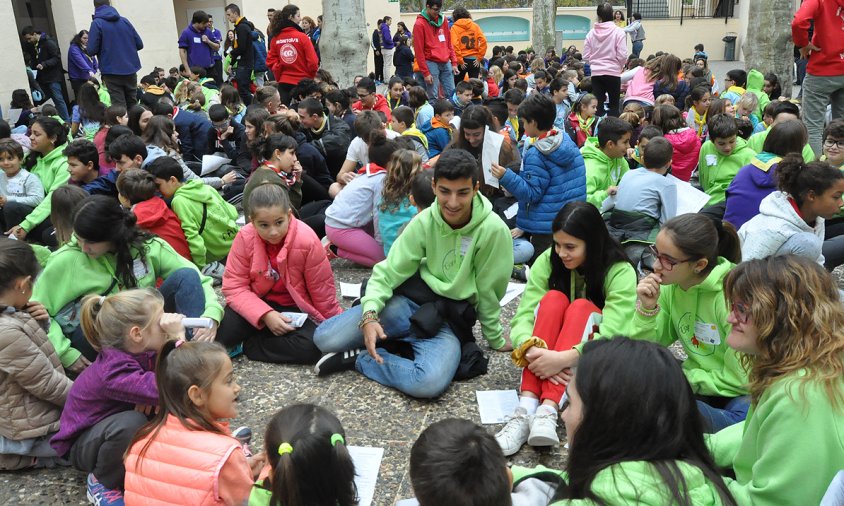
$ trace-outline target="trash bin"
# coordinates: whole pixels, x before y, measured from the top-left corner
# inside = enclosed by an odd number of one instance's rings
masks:
[[[736,61],[736,45],[737,33],[733,32],[728,32],[722,40],[725,42],[724,59],[726,61]]]

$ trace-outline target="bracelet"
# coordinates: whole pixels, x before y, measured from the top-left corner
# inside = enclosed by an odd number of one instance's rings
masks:
[[[363,313],[358,325],[359,329],[361,329],[366,325],[370,323],[380,323],[377,312],[373,310],[370,310]]]
[[[636,306],[636,311],[640,314],[647,317],[651,317],[655,316],[659,313],[661,309],[658,303],[655,308],[651,309],[647,309],[642,307],[641,300],[637,299]]]

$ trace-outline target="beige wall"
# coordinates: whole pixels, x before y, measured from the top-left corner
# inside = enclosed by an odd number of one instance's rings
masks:
[[[177,44],[179,32],[177,28],[173,0],[112,0],[112,5],[133,24],[144,42],[144,48],[139,54],[142,67],[139,76],[149,73],[157,66],[168,68],[179,63]]]
[[[0,105],[2,109],[4,118],[8,118],[8,112],[12,91],[16,89],[28,89],[28,81],[25,69],[25,65],[18,37],[11,35],[18,33],[14,16],[6,15],[0,17],[0,33],[7,34],[0,38],[0,68],[4,68],[0,85]]]

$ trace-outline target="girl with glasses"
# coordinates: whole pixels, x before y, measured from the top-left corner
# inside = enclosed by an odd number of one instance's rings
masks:
[[[669,220],[661,229],[652,250],[655,260],[653,266],[654,272],[638,283],[636,308],[631,325],[631,337],[652,341],[667,346],[679,341],[688,358],[683,362],[683,370],[698,400],[698,408],[702,415],[708,432],[714,432],[745,419],[749,403],[746,386],[747,377],[736,353],[727,346],[726,339],[731,330],[723,290],[723,279],[740,259],[739,242],[734,228],[727,223],[717,222],[701,214],[684,214]]]

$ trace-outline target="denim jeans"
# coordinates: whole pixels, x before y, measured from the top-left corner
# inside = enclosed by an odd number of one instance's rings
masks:
[[[709,433],[715,433],[727,427],[745,420],[750,404],[750,396],[742,396],[731,399],[727,402],[723,409],[713,407],[701,400],[697,400],[698,409],[704,420],[704,432]]]
[[[534,246],[525,238],[520,237],[513,240],[514,264],[523,264],[530,261],[534,254]]]
[[[380,322],[388,340],[401,340],[410,344],[414,352],[414,359],[410,360],[390,353],[382,348],[377,348],[377,352],[383,359],[383,364],[379,364],[365,351],[357,357],[356,369],[365,376],[383,385],[391,387],[416,398],[434,398],[442,394],[450,384],[461,360],[461,344],[448,325],[444,324],[435,337],[421,339],[413,335],[410,326],[410,318],[419,306],[403,296],[394,295],[379,314]],[[338,352],[364,347],[363,332],[357,327],[362,313],[362,305],[358,305],[324,322],[318,326],[314,335],[314,342],[323,353]]]
[[[47,98],[51,98],[53,101],[57,110],[58,114],[64,121],[69,122],[70,118],[65,100],[62,91],[61,83],[59,82],[42,83],[42,90],[46,92]]]
[[[817,76],[807,73],[804,79],[802,87],[802,117],[807,127],[809,138],[809,143],[818,158],[822,153],[822,137],[824,126],[824,121],[828,104],[832,104],[832,118],[844,118],[844,75],[834,76]]]
[[[425,84],[429,102],[433,102],[439,99],[439,87],[441,84],[443,91],[443,95],[445,99],[450,100],[454,93],[455,88],[453,71],[452,66],[450,61],[439,63],[431,61],[427,61],[428,70],[433,78],[433,84]]]
[[[643,48],[643,42],[641,41],[636,41],[632,43],[632,47],[631,56],[634,58],[639,58],[641,52]]]

